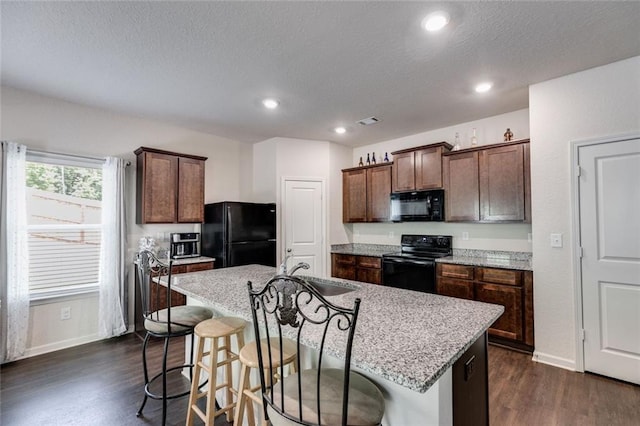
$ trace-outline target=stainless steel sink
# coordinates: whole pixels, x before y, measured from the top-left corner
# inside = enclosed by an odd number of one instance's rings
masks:
[[[304,279],[308,283],[323,296],[335,296],[358,290],[359,286],[348,283],[342,281],[330,280],[311,276],[297,275],[298,278]]]

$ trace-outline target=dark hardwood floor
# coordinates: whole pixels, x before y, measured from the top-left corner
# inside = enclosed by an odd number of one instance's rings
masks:
[[[3,365],[0,370],[0,424],[4,426],[31,425],[159,425],[161,416],[161,402],[148,400],[142,419],[134,415],[142,399],[142,377],[140,357],[141,341],[134,334],[123,337],[89,344]],[[490,416],[492,425],[608,425],[640,425],[640,386],[620,382],[595,375],[576,373],[532,362],[529,355],[490,346],[489,355]],[[169,401],[168,424],[175,425],[185,424],[187,398]],[[172,362],[181,362],[184,353],[182,344],[174,344],[171,351]],[[158,362],[162,346],[154,342],[150,348],[151,362]],[[216,421],[216,426],[229,426],[222,415]],[[416,419],[416,425],[421,425],[420,419]]]

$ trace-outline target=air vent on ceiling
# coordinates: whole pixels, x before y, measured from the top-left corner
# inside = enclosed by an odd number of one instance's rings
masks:
[[[364,126],[374,124],[380,121],[382,121],[377,118],[372,116],[372,117],[365,118],[358,121],[356,122],[359,124]]]

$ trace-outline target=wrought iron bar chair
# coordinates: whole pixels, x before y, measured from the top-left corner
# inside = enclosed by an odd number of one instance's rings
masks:
[[[264,424],[276,426],[287,425],[380,425],[384,414],[384,397],[376,385],[363,376],[350,369],[354,333],[361,299],[356,298],[352,308],[339,307],[329,302],[306,280],[296,276],[278,275],[268,281],[264,287],[256,289],[248,282],[249,293],[256,339],[277,339],[279,350],[270,350],[272,345],[267,345],[267,351],[257,351],[264,411]],[[297,346],[298,368],[296,373],[284,377],[274,384],[268,380],[274,376],[271,365],[284,365],[283,346],[287,338],[293,339]],[[306,342],[320,342],[318,346],[307,351],[312,357],[311,363],[315,368],[303,369],[299,362],[301,346]],[[340,353],[344,353],[344,368],[325,368],[326,364],[337,361],[327,359],[327,353]]]
[[[167,400],[189,395],[190,389],[176,391],[169,393],[167,387],[167,377],[170,372],[181,374],[181,370],[188,368],[190,373],[190,379],[193,379],[194,328],[199,323],[212,317],[212,312],[207,308],[195,306],[171,306],[171,293],[172,261],[165,263],[161,262],[152,252],[144,250],[136,254],[136,266],[140,290],[143,316],[146,333],[142,348],[142,356],[144,380],[144,398],[136,416],[140,417],[148,398],[162,401],[162,426],[166,424]],[[170,339],[178,337],[184,337],[186,342],[187,336],[191,336],[190,363],[168,367],[167,360]],[[147,357],[147,346],[151,337],[164,339],[161,371],[151,377],[148,370]],[[150,389],[156,380],[162,380],[162,393],[155,393]],[[154,279],[160,280],[163,286],[154,286]]]

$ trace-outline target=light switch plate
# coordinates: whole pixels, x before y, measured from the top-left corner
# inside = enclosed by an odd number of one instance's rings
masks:
[[[559,248],[563,247],[562,234],[558,233],[554,234],[553,232],[551,235],[550,233],[550,243],[551,247]]]

